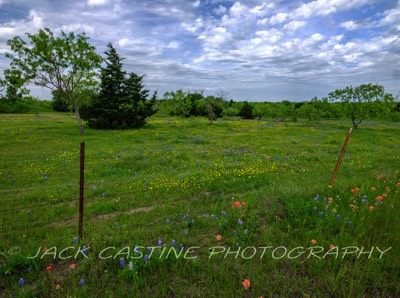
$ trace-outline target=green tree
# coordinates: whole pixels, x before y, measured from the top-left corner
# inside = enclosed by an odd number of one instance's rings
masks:
[[[17,36],[7,42],[11,49],[16,54],[6,53],[6,57],[11,58],[11,66],[13,70],[20,71],[24,81],[53,90],[58,90],[61,96],[71,105],[75,112],[81,134],[85,133],[83,127],[79,111],[79,98],[76,97],[76,90],[87,81],[92,80],[95,75],[95,70],[101,65],[102,57],[95,52],[95,47],[90,44],[84,33],[76,35],[72,32],[68,34],[61,32],[61,37],[55,37],[53,33],[47,28],[39,30],[36,34],[25,33],[31,42],[28,45],[22,38]]]
[[[384,87],[377,84],[374,85],[370,83],[371,84],[363,84],[356,87],[348,86],[346,88],[333,91],[329,93],[329,99],[333,102],[340,101],[343,105],[344,111],[351,120],[354,128],[356,129],[363,120],[370,117],[376,109],[389,104],[393,103],[394,99],[390,94],[385,94]]]
[[[143,83],[144,76],[139,76],[132,72],[128,74],[122,70],[122,59],[110,42],[107,46],[108,50],[105,52],[106,56],[106,66],[101,69],[101,80],[99,93],[85,109],[84,116],[88,121],[89,127],[102,129],[129,128],[141,127],[146,123],[145,119],[156,113],[154,107],[156,100],[156,92],[148,101],[149,90],[145,89]]]
[[[239,112],[239,116],[244,119],[254,119],[253,110],[253,106],[249,103],[246,101],[245,101]]]
[[[164,94],[164,99],[168,100],[170,104],[169,106],[170,108],[170,114],[173,115],[185,117],[189,117],[191,116],[191,112],[193,109],[193,103],[191,99],[191,93],[189,92],[185,92],[181,89],[180,89],[176,91],[166,92]]]

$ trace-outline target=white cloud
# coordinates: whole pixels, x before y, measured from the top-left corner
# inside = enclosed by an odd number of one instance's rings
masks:
[[[289,17],[288,13],[283,13],[281,12],[275,15],[270,18],[270,24],[273,25],[278,24],[283,22]]]
[[[226,13],[227,12],[227,8],[225,6],[219,5],[219,7],[215,9],[214,10],[215,13],[219,15],[222,15]]]
[[[349,20],[349,21],[344,22],[340,24],[340,26],[350,31],[354,30],[358,30],[356,29],[360,28],[359,24],[358,24],[354,21],[353,20]]]
[[[305,21],[299,21],[295,20],[288,23],[289,24],[284,25],[283,29],[287,31],[292,34],[299,29],[303,27],[307,24]]]
[[[35,10],[31,10],[29,13],[29,18],[30,18],[32,22],[34,27],[37,28],[42,28],[43,26],[43,21],[42,19]]]
[[[87,3],[90,6],[101,6],[107,4],[108,0],[88,0]]]

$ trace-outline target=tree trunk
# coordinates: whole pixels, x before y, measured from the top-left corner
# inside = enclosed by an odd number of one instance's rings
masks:
[[[80,129],[80,135],[84,135],[84,129],[80,115],[79,109],[77,105],[75,104],[74,103],[74,108],[76,116],[77,121]]]

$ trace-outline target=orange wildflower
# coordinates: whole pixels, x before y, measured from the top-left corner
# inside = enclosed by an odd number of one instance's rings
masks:
[[[47,271],[51,271],[52,267],[51,265],[48,266],[44,269]]]
[[[246,202],[243,202],[241,203],[243,207],[244,206],[246,205]]]
[[[383,197],[387,197],[387,194],[382,194]]]
[[[313,244],[317,244],[317,241],[314,239],[313,238],[310,242]]]
[[[60,284],[57,284],[56,287],[56,289],[60,289],[61,288]]]
[[[380,201],[384,200],[383,199],[383,197],[381,196],[377,196],[376,199]]]
[[[376,191],[376,187],[372,186],[371,189],[372,191]]]
[[[332,202],[333,200],[332,196],[331,198],[330,196],[328,199],[329,202]]]
[[[244,279],[242,283],[242,286],[246,289],[250,288],[251,285],[249,280],[248,279]]]
[[[75,264],[70,264],[69,267],[71,269],[75,269]]]
[[[373,206],[369,206],[369,210],[372,211],[373,211],[374,207]]]
[[[222,237],[219,233],[217,236],[216,234],[216,238],[219,242],[222,238]]]
[[[335,245],[331,244],[330,247],[332,249],[336,248],[335,247]]]
[[[239,208],[241,204],[240,203],[239,201],[236,201],[233,206],[237,208]]]
[[[354,188],[350,191],[355,194],[357,194],[358,193],[360,189],[357,187]]]

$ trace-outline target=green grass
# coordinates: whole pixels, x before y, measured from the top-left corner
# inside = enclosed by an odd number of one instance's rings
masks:
[[[325,121],[317,125],[303,121],[295,122],[221,120],[210,124],[206,119],[196,118],[185,119],[153,117],[143,129],[119,131],[97,131],[88,129],[82,138],[72,114],[43,114],[38,117],[30,115],[2,115],[0,119],[0,223],[0,295],[7,297],[241,297],[400,297],[400,245],[399,228],[400,152],[399,123],[365,122],[353,133],[333,187],[327,187],[350,125],[349,121]],[[74,238],[78,236],[79,146],[81,139],[86,142],[84,238],[74,244]],[[160,238],[162,247],[154,250],[148,261],[144,262],[144,255],[149,253],[147,247],[157,246]],[[356,249],[371,253],[342,255],[346,248],[349,252]],[[244,279],[250,279],[251,287],[247,290],[241,285]],[[87,257],[78,251],[84,246],[89,247]],[[22,287],[17,284],[22,277],[27,281]],[[236,201],[246,203],[239,208],[234,206]],[[141,246],[139,255],[134,252],[135,246]],[[174,239],[176,251],[170,251]],[[124,268],[119,264],[122,257],[125,262]],[[180,255],[178,248],[180,244],[184,247]],[[86,285],[78,286],[82,278]],[[222,252],[212,255],[211,250]],[[40,250],[39,257],[32,258]]]

